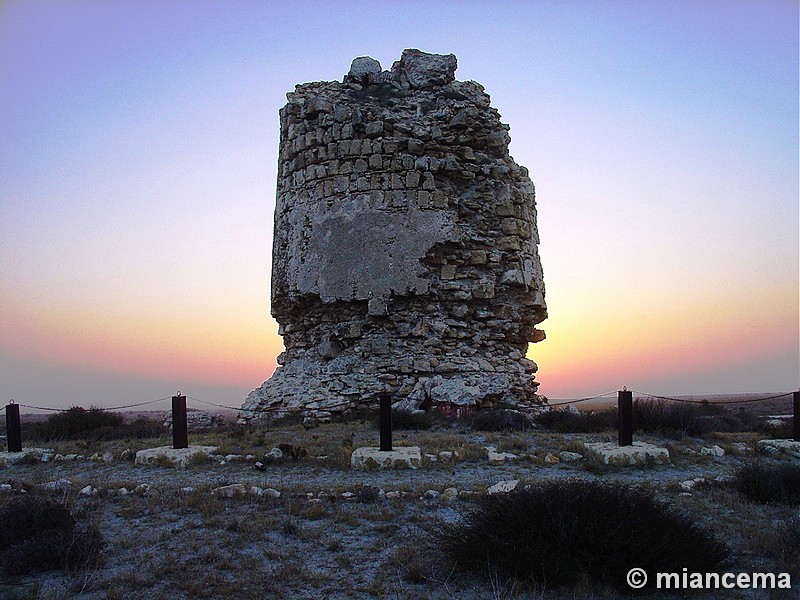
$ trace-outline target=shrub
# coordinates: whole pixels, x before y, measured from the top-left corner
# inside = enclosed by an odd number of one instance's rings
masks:
[[[59,439],[68,439],[87,438],[91,432],[101,428],[115,428],[120,426],[125,422],[122,415],[110,412],[100,408],[92,407],[88,410],[78,406],[74,406],[64,411],[50,415],[45,422],[39,423],[34,432],[35,437],[46,440]]]
[[[391,418],[392,422],[392,429],[403,430],[428,430],[432,428],[435,423],[435,418],[430,412],[414,412],[406,410],[393,410]]]
[[[476,412],[469,418],[469,423],[474,430],[481,431],[523,431],[531,427],[531,423],[527,416],[519,411],[508,409],[484,409]]]
[[[488,567],[493,574],[552,585],[573,585],[588,578],[628,591],[625,575],[633,565],[650,572],[679,572],[685,567],[694,572],[711,572],[727,558],[728,549],[688,515],[676,511],[645,489],[621,485],[610,485],[595,481],[561,480],[543,483],[519,492],[486,496],[474,511],[466,515],[460,524],[443,526],[437,533],[440,546],[456,563],[457,568],[480,571]]]
[[[580,412],[567,409],[560,409],[554,408],[534,416],[533,422],[549,431],[560,433],[595,433],[605,431],[616,427],[616,412],[613,408],[600,411],[594,411]]]
[[[102,538],[97,530],[77,530],[74,518],[63,505],[45,498],[33,496],[12,501],[0,511],[0,564],[4,573],[9,576],[24,575],[54,569],[74,570],[85,567],[95,561],[102,544]]]
[[[712,409],[713,405],[709,403],[705,404],[674,403],[663,400],[637,400],[633,404],[633,424],[636,430],[647,432],[677,435],[682,437],[687,435],[694,436],[703,434],[710,430],[710,422],[704,418],[706,411],[717,410]]]
[[[742,466],[735,476],[734,486],[740,494],[753,501],[761,503],[772,503],[794,505],[800,505],[800,465],[788,463],[771,464],[755,461]]]

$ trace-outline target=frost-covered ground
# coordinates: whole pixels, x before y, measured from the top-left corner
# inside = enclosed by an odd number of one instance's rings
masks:
[[[518,479],[523,487],[554,478],[596,478],[652,487],[661,497],[716,530],[735,550],[734,570],[773,570],[785,567],[773,555],[775,526],[797,512],[796,508],[759,505],[744,500],[725,484],[694,487],[681,483],[698,478],[723,481],[754,456],[756,434],[722,434],[678,440],[648,436],[643,439],[670,448],[672,465],[634,468],[606,467],[586,457],[569,463],[558,460],[562,452],[584,453],[583,442],[615,440],[615,433],[561,435],[541,432],[487,433],[459,430],[395,432],[395,445],[419,445],[424,453],[458,452],[457,460],[425,462],[419,470],[351,471],[347,462],[353,447],[377,445],[378,433],[369,422],[328,424],[308,431],[295,426],[237,435],[219,434],[192,436],[191,443],[220,445],[222,454],[261,457],[282,442],[304,447],[307,455],[296,460],[286,458],[268,464],[266,471],[258,471],[250,460],[221,463],[212,459],[183,469],[161,466],[137,466],[119,457],[127,450],[169,444],[169,439],[101,443],[73,442],[56,445],[58,453],[113,455],[112,462],[93,462],[88,459],[12,465],[0,470],[0,483],[12,486],[0,494],[0,505],[31,495],[46,494],[68,503],[80,523],[96,525],[105,541],[97,566],[70,574],[54,572],[6,581],[0,592],[10,598],[410,598],[495,598],[516,597],[567,598],[619,597],[616,592],[600,589],[560,590],[524,589],[485,573],[458,573],[437,550],[435,531],[442,523],[455,522],[496,482]],[[233,484],[279,491],[226,498],[213,493],[212,489]],[[518,455],[517,461],[490,465],[486,456],[485,445]],[[703,448],[717,445],[726,451],[722,457],[700,454]],[[60,481],[48,492],[46,483]]]

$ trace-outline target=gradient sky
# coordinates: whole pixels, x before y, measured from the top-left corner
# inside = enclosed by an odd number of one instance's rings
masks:
[[[278,137],[278,111],[297,82],[341,79],[354,56],[373,55],[387,69],[406,47],[458,55],[457,79],[481,82],[511,129],[511,153],[536,183],[542,258],[550,317],[543,325],[549,337],[528,353],[539,365],[540,392],[552,398],[582,397],[623,387],[664,395],[788,391],[798,388],[798,4],[795,0],[709,1],[310,2],[169,0],[5,0],[0,12],[0,400],[47,406],[88,405],[114,406],[169,396],[179,389],[193,397],[236,406],[271,373],[282,344],[268,308]]]

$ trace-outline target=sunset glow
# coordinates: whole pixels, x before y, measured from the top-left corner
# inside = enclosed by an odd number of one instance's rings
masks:
[[[179,388],[196,397],[234,406],[273,372],[282,343],[268,309],[278,138],[278,111],[297,82],[341,79],[355,56],[372,55],[388,67],[408,47],[458,55],[457,78],[482,83],[511,130],[513,159],[528,168],[537,192],[539,235],[549,317],[542,325],[548,339],[530,347],[529,356],[539,364],[540,392],[551,398],[582,397],[623,387],[664,394],[792,391],[800,385],[798,222],[798,5],[790,1],[630,2],[472,2],[400,3],[168,2],[70,0],[63,2],[6,2],[0,14],[0,400],[50,406],[127,403],[165,397]],[[358,36],[340,36],[344,28],[358,29]]]

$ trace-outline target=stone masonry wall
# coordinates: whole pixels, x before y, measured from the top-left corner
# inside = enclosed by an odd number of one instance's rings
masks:
[[[456,57],[406,50],[390,71],[382,71],[379,62],[367,57],[355,59],[344,81],[299,84],[280,113],[281,131],[272,279],[272,310],[286,349],[273,376],[247,397],[241,415],[244,420],[272,416],[275,408],[301,412],[308,419],[322,419],[362,405],[376,406],[376,394],[390,392],[407,409],[439,402],[485,406],[501,402],[524,408],[537,404],[534,362],[524,358],[529,344],[545,337],[535,326],[546,317],[533,185],[525,168],[518,166],[508,153],[509,130],[479,83],[455,81]]]

